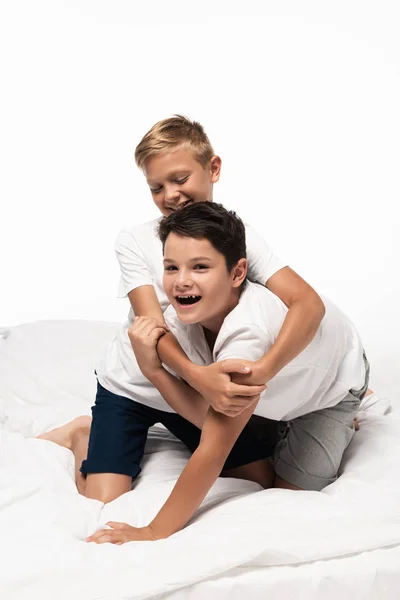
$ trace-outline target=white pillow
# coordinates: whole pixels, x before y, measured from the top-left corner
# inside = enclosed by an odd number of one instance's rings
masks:
[[[8,430],[19,431],[27,435],[36,435],[45,429],[62,423],[80,414],[90,414],[90,408],[94,402],[96,389],[95,364],[104,351],[107,344],[115,335],[119,325],[114,323],[79,320],[52,320],[25,324],[14,327],[0,340],[0,425]]]

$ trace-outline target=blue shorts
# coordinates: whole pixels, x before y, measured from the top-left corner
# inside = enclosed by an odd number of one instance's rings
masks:
[[[139,475],[149,428],[158,423],[162,424],[188,447],[189,451],[194,452],[200,443],[201,430],[179,415],[152,408],[128,398],[110,392],[98,383],[95,404],[92,408],[93,419],[91,427],[87,459],[83,461],[80,471],[84,474],[105,473],[125,474],[135,478]],[[281,423],[253,415],[242,432],[228,457],[223,470],[230,469],[272,456],[276,443],[280,439]]]

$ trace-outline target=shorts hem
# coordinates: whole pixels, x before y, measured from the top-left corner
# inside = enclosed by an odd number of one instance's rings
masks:
[[[93,465],[85,459],[82,463],[80,471],[85,477],[89,474],[105,474],[103,473],[119,474],[129,476],[133,478],[137,478],[141,471],[141,467],[129,465],[125,466],[109,464],[97,464]]]
[[[337,477],[331,478],[323,478],[298,471],[279,460],[273,465],[277,475],[292,484],[304,490],[311,491],[321,491],[327,486],[336,481]]]
[[[273,456],[274,449],[269,449],[264,452],[260,452],[251,457],[245,458],[239,458],[230,460],[229,457],[223,467],[223,471],[229,470],[248,465],[254,462],[265,459],[270,458]]]

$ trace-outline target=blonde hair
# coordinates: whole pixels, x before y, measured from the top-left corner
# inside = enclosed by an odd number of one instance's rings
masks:
[[[214,151],[202,125],[196,121],[192,121],[185,116],[175,115],[173,117],[165,119],[156,123],[144,136],[136,148],[135,153],[135,160],[138,167],[143,168],[145,161],[149,158],[158,154],[176,149],[180,146],[186,146],[200,164],[205,167],[214,155]]]

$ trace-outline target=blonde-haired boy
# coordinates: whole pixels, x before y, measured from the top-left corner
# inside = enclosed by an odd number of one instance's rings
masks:
[[[143,375],[137,364],[130,340],[131,329],[135,316],[150,317],[160,322],[166,333],[158,342],[157,350],[164,364],[189,384],[188,390],[194,391],[216,411],[228,416],[237,416],[257,401],[267,382],[309,345],[314,336],[325,313],[325,307],[319,296],[300,276],[274,256],[266,243],[254,230],[246,225],[246,237],[249,278],[263,284],[287,306],[288,311],[279,334],[267,354],[257,361],[227,360],[202,367],[190,361],[164,323],[163,314],[170,304],[162,286],[163,268],[162,246],[157,234],[159,219],[121,231],[115,244],[121,271],[119,297],[128,296],[131,307],[128,319],[107,349],[104,357],[97,366],[98,388],[93,414],[87,459],[83,461],[80,474],[78,469],[86,454],[90,421],[82,417],[41,437],[70,448],[75,454],[78,490],[86,496],[108,502],[131,489],[132,479],[138,476],[148,429],[155,422],[162,422],[193,450],[199,440],[199,430],[194,422],[192,430],[193,413],[190,403],[177,399],[168,403]],[[177,114],[154,125],[137,146],[135,157],[146,178],[154,202],[164,217],[190,204],[213,201],[213,185],[220,179],[221,159],[215,153],[201,125]],[[229,468],[239,467],[235,474],[263,482],[265,460],[271,451],[267,439],[254,452],[257,444],[251,442],[251,430],[244,428],[248,438],[238,441],[234,448],[237,453]]]

